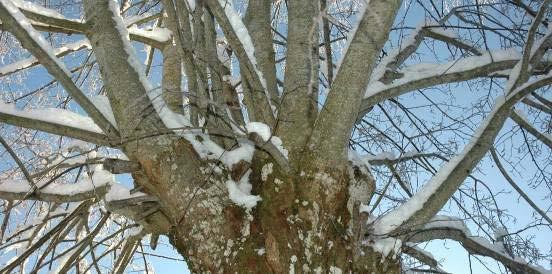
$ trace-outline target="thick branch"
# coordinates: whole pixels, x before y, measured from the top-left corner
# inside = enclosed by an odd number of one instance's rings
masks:
[[[410,242],[424,242],[439,239],[450,239],[458,242],[467,250],[471,253],[474,254],[490,257],[500,262],[512,270],[516,270],[521,273],[542,274],[547,273],[547,270],[538,267],[532,266],[522,260],[514,258],[504,252],[503,246],[500,244],[493,244],[483,238],[475,236],[471,236],[470,232],[457,226],[450,226],[445,225],[441,226],[429,226],[413,233],[406,239]]]
[[[20,180],[22,181],[8,181],[0,182],[0,199],[9,200],[35,200],[47,202],[51,202],[64,203],[82,201],[102,196],[106,194],[110,186],[105,182],[97,182],[93,183],[88,181],[72,184],[49,184],[44,187],[40,187],[36,189],[26,181]]]
[[[48,71],[52,75],[54,76],[65,89],[102,129],[110,138],[118,137],[118,131],[75,84],[70,77],[70,72],[66,69],[64,65],[52,52],[49,45],[44,39],[42,35],[31,27],[30,23],[10,1],[6,0],[0,1],[0,18],[3,23],[7,25],[10,31],[14,34],[24,47],[32,53]]]
[[[259,93],[265,96],[259,96],[260,101],[254,103],[253,109],[256,110],[253,116],[260,122],[262,122],[270,126],[274,125],[275,118],[270,101],[270,96],[267,89],[265,80],[261,70],[257,66],[254,50],[254,46],[246,28],[241,19],[234,9],[229,1],[223,0],[206,0],[205,2],[208,6],[220,25],[226,37],[242,66],[241,73],[247,81],[252,93]]]
[[[461,154],[448,162],[437,172],[428,183],[410,199],[405,203],[376,222],[375,228],[379,233],[384,234],[396,232],[400,234],[402,229],[408,229],[425,223],[433,217],[451,197],[469,174],[491,147],[495,138],[506,120],[509,116],[513,105],[519,101],[526,95],[539,88],[552,84],[552,74],[537,78],[539,79],[522,85],[508,94],[512,94],[506,98],[498,98],[493,110],[483,122]]]
[[[75,114],[71,116],[71,120],[75,123],[68,123],[62,120],[59,121],[43,119],[39,116],[27,116],[25,111],[10,111],[10,106],[0,104],[0,122],[9,124],[20,127],[38,130],[57,135],[83,140],[92,143],[105,146],[111,146],[109,139],[88,117],[80,116],[81,120],[76,118],[80,115]],[[56,109],[56,111],[60,111],[59,116],[63,116],[62,109]],[[95,127],[86,126],[91,124]]]
[[[346,51],[325,104],[316,121],[309,146],[313,149],[313,158],[327,163],[332,166],[336,166],[346,158],[347,146],[352,128],[356,119],[360,104],[360,100],[369,80],[367,76],[371,74],[376,58],[388,37],[390,29],[400,6],[401,0],[391,1],[370,1],[364,9],[364,14],[360,17],[357,31],[351,34],[350,43]]]
[[[502,50],[504,51],[489,52],[481,56],[467,57],[449,62],[444,64],[432,64],[434,65],[423,64],[413,65],[405,68],[397,73],[403,76],[386,85],[379,81],[373,81],[368,86],[361,105],[359,116],[361,116],[373,106],[388,99],[396,97],[411,91],[447,83],[458,82],[488,76],[495,72],[513,68],[520,59],[520,55],[512,50]]]
[[[165,128],[156,112],[152,109],[152,104],[148,98],[148,92],[154,92],[141,68],[141,65],[133,54],[134,50],[128,40],[128,36],[124,36],[126,31],[118,14],[114,14],[118,10],[112,10],[110,1],[106,0],[97,1],[84,1],[85,14],[90,26],[88,37],[91,42],[107,92],[117,123],[121,132],[122,137],[132,136],[138,130],[150,132]],[[163,98],[155,98],[159,101]]]
[[[318,48],[319,6],[318,1],[289,1],[288,6],[288,24],[287,47],[284,87],[278,119],[278,126],[276,133],[290,149],[292,161],[300,159],[304,147],[309,137],[318,113],[319,52]]]

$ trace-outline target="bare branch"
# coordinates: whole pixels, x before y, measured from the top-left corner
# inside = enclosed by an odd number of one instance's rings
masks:
[[[519,187],[509,175],[504,167],[501,162],[495,150],[492,148],[490,151],[491,155],[493,159],[503,176],[507,181],[534,210],[544,219],[551,225],[552,225],[552,219],[530,199],[528,195]]]
[[[516,122],[520,127],[526,130],[533,135],[533,136],[546,145],[551,149],[552,149],[552,140],[550,136],[545,135],[540,132],[535,128],[521,115],[520,115],[518,110],[515,110],[510,114],[510,118]]]

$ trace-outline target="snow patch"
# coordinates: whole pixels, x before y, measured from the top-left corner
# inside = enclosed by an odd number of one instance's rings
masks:
[[[390,237],[386,237],[388,238],[375,239],[373,243],[370,244],[374,251],[378,252],[382,254],[382,261],[386,258],[391,254],[394,260],[396,258],[400,251],[400,249],[402,245],[402,241],[399,239],[394,238]]]
[[[273,172],[273,163],[266,163],[262,168],[261,173],[261,177],[262,181],[266,181],[267,180],[269,175]]]
[[[248,170],[242,177],[238,183],[232,180],[227,180],[226,184],[228,191],[230,200],[239,206],[243,207],[249,210],[256,206],[257,202],[262,200],[260,196],[256,195],[251,195],[252,186],[249,182],[249,175],[251,174],[251,170]]]
[[[246,129],[249,134],[254,133],[258,134],[266,143],[270,138],[271,136],[271,130],[269,126],[263,123],[259,122],[250,122],[246,124]]]
[[[330,274],[341,274],[344,272],[341,269],[335,266],[330,266],[329,271]]]
[[[164,43],[171,40],[172,35],[172,33],[169,29],[165,28],[154,28],[150,30],[140,28],[135,25],[132,25],[132,26],[128,28],[128,33],[130,34],[142,36],[159,42]]]

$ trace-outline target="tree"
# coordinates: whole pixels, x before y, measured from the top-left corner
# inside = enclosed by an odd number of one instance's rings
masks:
[[[0,103],[2,157],[0,191],[3,202],[0,249],[10,256],[1,273],[28,270],[123,272],[134,256],[143,254],[142,240],[147,236],[154,249],[160,234],[167,236],[194,273],[399,273],[425,266],[425,272],[441,273],[437,262],[418,244],[442,238],[459,242],[472,255],[489,257],[503,264],[501,270],[516,273],[548,273],[540,265],[551,257],[528,240],[534,230],[552,228],[550,212],[551,185],[551,103],[546,94],[552,81],[550,1],[351,1],[252,1],[200,0],[124,1],[104,0],[26,2],[22,0],[0,0],[1,39],[4,64],[0,69],[4,103]],[[513,231],[514,218],[502,208],[498,181],[490,187],[483,173],[502,174],[513,199],[520,197],[519,203],[530,206],[532,216],[522,229]],[[130,174],[131,189],[116,180],[118,174]],[[453,212],[457,217],[440,215]]]

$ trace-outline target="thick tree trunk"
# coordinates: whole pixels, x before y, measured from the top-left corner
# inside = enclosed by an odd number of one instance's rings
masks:
[[[193,273],[398,273],[400,268],[392,253],[386,258],[362,244],[367,238],[364,231],[367,217],[357,212],[361,203],[368,204],[374,189],[374,181],[365,166],[356,166],[346,160],[346,145],[333,145],[322,153],[317,145],[322,135],[332,135],[334,130],[319,129],[315,138],[307,146],[309,132],[301,132],[305,127],[286,130],[288,136],[302,136],[304,140],[294,145],[283,135],[284,142],[290,151],[290,167],[281,170],[276,162],[271,162],[269,156],[258,150],[250,164],[243,161],[231,166],[223,166],[217,161],[210,161],[200,157],[190,143],[204,141],[202,135],[195,136],[193,140],[166,135],[138,139],[124,144],[122,148],[131,161],[139,163],[142,168],[133,174],[135,183],[142,191],[159,199],[158,211],[145,213],[136,219],[149,233],[169,234],[171,241],[185,258]],[[93,26],[88,38],[93,45],[116,117],[122,138],[131,138],[138,134],[166,129],[146,96],[149,88],[141,80],[145,75],[133,67],[124,48],[129,45],[115,29],[123,21],[111,12],[104,12],[110,2],[105,1],[86,1],[85,10],[88,22]],[[227,186],[246,180],[252,185],[252,193],[263,199],[248,210],[232,201]],[[242,63],[243,87],[249,84],[252,91],[263,90],[261,81],[256,76],[254,67],[243,48],[233,47],[234,52]],[[230,44],[241,44],[218,2],[206,1],[222,28]],[[273,116],[268,99],[263,100],[256,98],[251,108],[259,107],[259,111],[249,112],[251,119],[273,125]],[[390,1],[369,9],[368,17],[372,19],[387,18],[387,14],[394,15],[399,1]],[[369,34],[360,30],[351,43],[352,47],[365,48]],[[163,87],[166,91],[180,86],[179,80],[164,72]],[[189,63],[186,51],[176,52],[169,47],[165,51]],[[201,8],[192,14],[198,25],[193,25],[196,30],[204,29],[200,22]],[[367,51],[374,56],[380,49],[387,35],[378,35],[381,45]],[[297,30],[297,36],[302,37],[311,30],[308,25]],[[308,87],[310,72],[299,81]],[[303,51],[297,50],[299,63],[304,62]],[[192,71],[206,71],[205,65],[197,65]],[[364,76],[370,69],[364,66],[357,69]],[[363,28],[370,20],[363,17],[359,26]],[[170,18],[177,19],[175,10],[169,9]],[[119,58],[114,60],[110,53],[116,51]],[[314,124],[312,117],[302,124]],[[129,72],[114,78],[118,71]],[[169,25],[175,30],[174,22],[168,20]],[[313,66],[305,71],[318,71]],[[261,115],[260,120],[250,115]],[[197,89],[198,95],[206,89]],[[385,20],[385,27],[392,22]],[[143,113],[148,107],[152,112]],[[126,86],[132,87],[130,94]],[[143,119],[135,121],[141,115]]]
[[[373,180],[366,170],[350,164],[346,170],[305,166],[292,174],[284,174],[275,163],[263,159],[265,155],[256,155],[252,165],[244,162],[234,165],[231,172],[217,171],[216,164],[183,157],[179,155],[193,155],[192,148],[184,142],[174,139],[171,144],[172,149],[157,153],[141,153],[139,161],[143,167],[143,172],[133,174],[136,181],[147,188],[143,190],[160,198],[162,213],[170,220],[171,227],[167,229],[172,243],[184,257],[193,273],[387,273],[399,273],[399,262],[392,258],[393,254],[386,258],[360,244],[365,237],[360,228],[361,218],[353,219],[353,203],[368,202],[369,195],[350,195],[357,193],[373,193]],[[263,198],[251,211],[234,204],[229,198],[226,181],[231,179],[237,182],[245,176],[249,176],[249,181],[253,186],[252,193]],[[203,172],[192,177],[190,170],[194,166]]]

